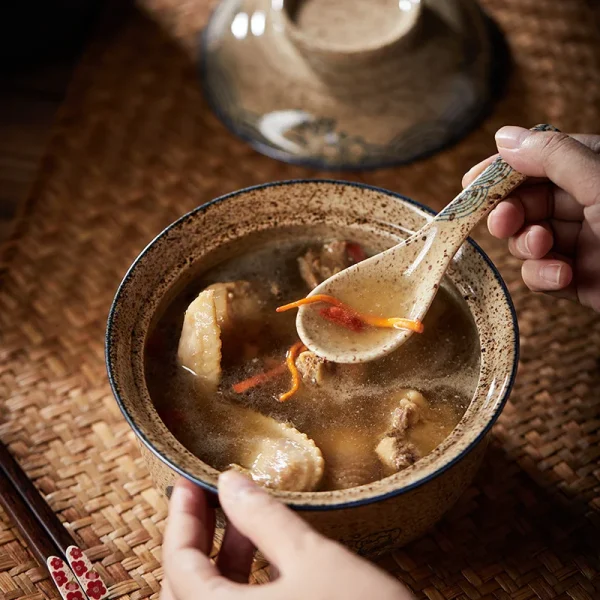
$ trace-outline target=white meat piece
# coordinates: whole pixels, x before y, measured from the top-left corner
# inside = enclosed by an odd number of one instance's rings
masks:
[[[309,250],[302,256],[298,258],[298,263],[301,276],[310,289],[314,289],[319,284],[335,274],[350,266],[352,262],[347,252],[348,243],[344,241],[334,241],[323,245],[320,251]]]
[[[329,366],[327,361],[310,351],[305,351],[300,353],[296,360],[296,365],[305,383],[320,386],[324,384],[329,373]]]
[[[398,406],[392,411],[391,424],[391,435],[403,437],[407,430],[420,422],[423,413],[427,408],[427,402],[423,395],[414,390],[406,390],[398,399]]]
[[[195,374],[208,389],[216,389],[220,381],[221,375],[221,331],[218,321],[215,303],[215,291],[208,289],[200,293],[198,297],[191,303],[185,313],[178,351],[178,357],[180,364]]]
[[[376,454],[385,467],[392,472],[397,472],[410,466],[418,460],[420,456],[415,446],[409,442],[400,438],[393,436],[384,436],[376,448]]]
[[[324,461],[321,451],[312,440],[289,424],[279,422],[245,407],[237,406],[238,419],[245,432],[244,438],[236,449],[236,463],[230,466],[249,475],[254,481],[268,488],[284,491],[313,491],[318,487],[324,472]]]
[[[218,323],[224,335],[233,333],[235,326],[242,324],[245,334],[252,325],[260,326],[262,301],[250,282],[244,281],[232,281],[234,282],[215,283],[205,289],[213,291]]]

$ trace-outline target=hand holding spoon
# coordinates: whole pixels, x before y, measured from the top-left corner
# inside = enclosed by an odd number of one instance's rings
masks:
[[[334,297],[358,312],[378,317],[405,317],[412,320],[422,321],[436,294],[442,279],[453,257],[476,225],[511,192],[527,178],[513,169],[499,157],[432,220],[417,232],[399,244],[358,264],[352,266],[329,278],[313,290],[308,296],[325,295]],[[414,333],[407,329],[373,327],[360,331],[352,331],[324,320],[312,304],[299,307],[296,324],[299,337],[307,348],[325,359],[339,363],[369,362],[390,353],[404,343]],[[550,125],[537,125],[532,131],[558,131]]]

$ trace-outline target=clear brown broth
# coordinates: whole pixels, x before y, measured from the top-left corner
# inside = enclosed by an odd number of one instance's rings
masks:
[[[301,384],[299,392],[283,404],[276,399],[290,387],[290,375],[286,373],[244,394],[234,394],[231,385],[265,370],[266,366],[281,363],[289,347],[298,340],[295,328],[295,313],[275,313],[276,306],[304,297],[309,291],[298,273],[297,259],[313,242],[302,240],[291,243],[268,244],[250,253],[225,262],[196,278],[173,299],[155,325],[148,341],[145,359],[147,383],[152,400],[172,433],[188,450],[220,471],[237,461],[246,430],[234,405],[243,405],[283,422],[288,422],[315,441],[325,460],[325,475],[319,490],[338,489],[375,481],[387,475],[373,450],[389,426],[390,415],[401,391],[416,388],[430,402],[424,420],[409,430],[408,437],[424,457],[444,440],[462,417],[477,385],[480,359],[479,342],[475,325],[466,305],[455,288],[447,281],[441,287],[425,320],[425,333],[413,336],[399,350],[380,360],[364,365],[367,376],[356,382],[356,365],[337,365],[334,378],[325,388]],[[263,321],[259,332],[240,331],[236,339],[223,340],[223,377],[217,393],[205,394],[196,386],[195,377],[177,363],[177,348],[185,311],[201,290],[213,283],[246,279],[264,292]],[[280,291],[278,298],[267,292],[274,283]],[[257,356],[248,359],[248,350]]]

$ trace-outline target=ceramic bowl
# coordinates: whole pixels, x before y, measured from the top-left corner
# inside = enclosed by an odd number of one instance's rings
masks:
[[[306,180],[275,183],[242,190],[217,199],[195,209],[164,230],[137,258],[118,289],[108,320],[106,355],[109,379],[118,404],[138,438],[145,460],[156,484],[167,496],[179,473],[215,494],[218,472],[185,449],[165,426],[151,403],[144,375],[144,345],[148,331],[161,309],[184,282],[197,273],[264,242],[296,235],[338,235],[364,243],[391,246],[422,226],[431,216],[430,210],[396,194],[368,186],[343,182]],[[502,409],[512,387],[518,356],[518,336],[516,318],[508,292],[497,270],[475,243],[469,240],[459,250],[448,274],[467,303],[478,329],[482,356],[479,382],[469,407],[457,427],[439,447],[411,467],[385,479],[351,489],[327,492],[273,492],[321,531],[364,554],[374,555],[405,543],[423,534],[447,511],[473,479],[485,450],[487,434]]]
[[[459,139],[480,119],[495,92],[490,91],[497,75],[494,69],[502,54],[493,42],[495,31],[475,0],[221,0],[203,33],[201,48],[202,79],[207,100],[226,126],[261,152],[284,161],[329,169],[371,168],[411,161]]]

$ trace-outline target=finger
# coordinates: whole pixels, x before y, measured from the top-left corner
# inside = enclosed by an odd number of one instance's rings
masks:
[[[582,228],[582,222],[563,221],[554,219],[549,221],[550,227],[552,228],[554,241],[553,250],[561,254],[568,256],[572,256],[576,253],[579,236]]]
[[[511,254],[520,259],[540,259],[546,256],[552,248],[554,244],[554,238],[553,233],[549,225],[542,223],[527,226],[515,236],[511,237],[508,244]]]
[[[255,548],[253,544],[244,536],[230,523],[226,528],[225,533],[219,554],[217,560],[217,566],[221,574],[225,577],[233,581],[240,583],[248,583],[250,571],[254,556]]]
[[[163,546],[163,563],[170,590],[178,598],[185,599],[200,596],[207,590],[235,585],[219,575],[217,568],[213,565],[208,556],[214,528],[214,517],[211,516],[204,491],[187,480],[182,479],[175,485],[169,506],[169,513]]]
[[[208,555],[212,547],[215,524],[215,517],[214,510],[209,507],[206,497],[206,492],[186,479],[182,478],[176,483],[169,506],[168,522],[163,547],[170,550],[170,544],[174,544],[174,548],[185,547],[195,548]]]
[[[228,471],[220,475],[219,482],[219,493],[221,505],[229,520],[233,523],[240,533],[252,541],[271,562],[277,565],[279,569],[285,572],[286,566],[294,566],[302,556],[309,556],[314,548],[325,549],[330,542],[317,533],[304,521],[285,506],[244,476],[234,471]]]
[[[280,578],[280,574],[279,570],[276,565],[270,564],[268,568],[268,570],[270,581],[275,581]]]
[[[536,222],[552,218],[568,221],[581,221],[583,217],[583,207],[566,192],[551,183],[547,183],[518,187],[508,198],[518,198],[524,208],[524,217],[526,222]]]
[[[495,154],[485,159],[474,166],[468,171],[463,175],[462,182],[462,187],[465,188],[472,183],[472,181],[478,177],[492,162],[498,158],[499,154]]]
[[[594,134],[569,134],[570,136],[589,148],[593,152],[600,155],[600,135]]]
[[[584,207],[600,202],[600,157],[588,147],[567,134],[555,132],[534,132],[519,127],[509,126],[500,129],[496,134],[496,140],[501,156],[514,168],[527,176],[538,177],[546,177],[569,194]]]
[[[162,582],[161,590],[160,595],[160,600],[176,600],[176,599],[171,589],[167,579],[165,578]]]
[[[523,227],[525,220],[525,213],[523,205],[518,197],[513,196],[500,203],[488,216],[488,229],[493,236],[500,239],[506,239],[516,234]]]
[[[576,221],[581,222],[583,218],[583,207],[576,202],[572,197],[563,190],[550,183],[527,186],[522,186],[516,190],[495,208],[488,217],[488,228],[491,234],[500,239],[505,239],[516,234],[526,222],[538,222],[553,218],[565,221]]]
[[[577,280],[579,299],[582,304],[600,312],[600,278],[599,274],[600,256],[600,204],[585,208],[585,219],[578,240]]]
[[[482,173],[484,169],[492,163],[500,154],[496,153],[477,164],[463,175],[462,184],[463,188],[467,187],[472,181]],[[589,148],[596,154],[600,153],[600,136],[592,134],[568,134],[573,138]],[[530,177],[523,185],[535,184],[546,181],[546,177]]]
[[[574,302],[578,301],[577,289],[575,285],[575,276],[573,270],[573,262],[571,258],[552,251],[545,258],[548,260],[554,260],[565,264],[569,267],[573,273],[571,281],[567,286],[561,289],[552,291],[553,290],[543,290],[542,292],[549,296],[556,298],[560,298],[567,299]],[[533,289],[533,291],[539,291],[541,290]]]
[[[573,278],[573,271],[571,266],[565,261],[554,258],[546,258],[535,260],[526,260],[522,266],[522,277],[527,287],[533,291],[544,292],[564,290],[570,285]]]
[[[496,153],[477,164],[464,174],[462,180],[462,185],[463,189],[469,185],[493,162],[501,155]],[[538,183],[542,183],[548,180],[545,178],[530,177],[521,185],[523,186],[534,185]]]

